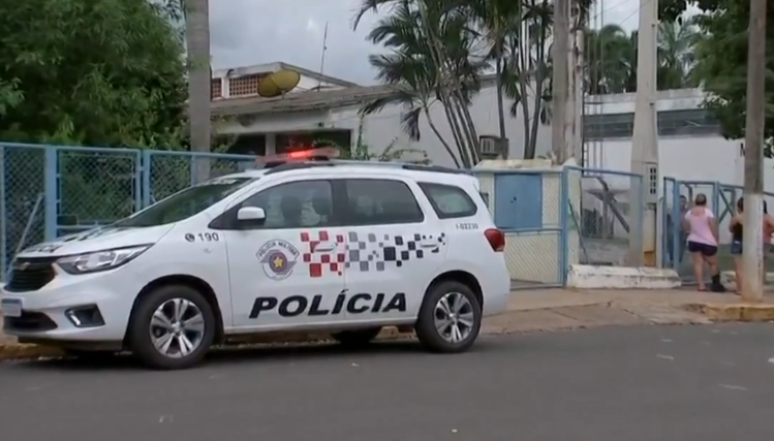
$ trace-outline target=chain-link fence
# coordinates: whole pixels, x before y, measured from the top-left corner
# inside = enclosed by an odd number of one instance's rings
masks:
[[[162,151],[149,151],[143,152],[143,163],[145,167],[143,190],[143,204],[147,205],[163,199],[196,183],[200,174],[204,172],[206,176],[211,178],[239,172],[255,163],[256,156],[247,155]]]
[[[25,245],[42,241],[44,237],[44,224],[45,166],[46,162],[44,149],[15,145],[1,145],[0,150],[0,217],[0,279],[6,274],[12,257]]]
[[[222,154],[161,151],[114,148],[92,148],[0,143],[0,280],[7,274],[12,257],[20,250],[30,245],[119,220],[152,203],[190,186],[199,178],[215,177],[243,170],[255,161],[255,156]]]
[[[568,263],[626,266],[629,262],[629,256],[642,256],[643,221],[645,205],[644,201],[642,176],[618,171],[566,168],[569,189],[576,188],[579,193],[577,200],[569,199],[570,208],[568,212]]]
[[[140,196],[141,168],[141,156],[139,150],[106,148],[102,149],[93,149],[55,147],[54,169],[46,172],[55,172],[57,192],[56,205],[56,237],[111,223],[128,216],[142,207]]]

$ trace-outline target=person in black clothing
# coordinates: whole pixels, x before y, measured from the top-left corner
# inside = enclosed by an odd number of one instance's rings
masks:
[[[743,198],[739,198],[737,202],[737,212],[730,221],[729,230],[732,235],[731,250],[734,260],[734,268],[736,280],[736,287],[737,293],[741,293],[742,277],[743,230],[743,219],[744,203]],[[762,227],[763,231],[763,235],[764,257],[770,245],[771,237],[774,232],[774,217],[768,214],[767,204],[764,200],[763,205],[764,218]]]

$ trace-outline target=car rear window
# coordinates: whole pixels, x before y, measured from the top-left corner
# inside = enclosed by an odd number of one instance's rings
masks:
[[[431,183],[419,183],[419,186],[428,198],[434,210],[440,219],[460,218],[474,216],[477,212],[477,206],[467,193],[461,188],[451,185]]]

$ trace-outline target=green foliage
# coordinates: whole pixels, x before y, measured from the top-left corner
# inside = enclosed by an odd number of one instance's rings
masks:
[[[460,165],[459,157],[464,165],[469,166],[471,154],[467,146],[457,144],[456,154],[452,149],[449,142],[441,137],[430,114],[430,106],[443,100],[442,85],[448,86],[444,79],[444,75],[453,77],[461,83],[460,98],[465,105],[469,104],[474,94],[478,92],[480,75],[489,65],[483,56],[473,56],[478,39],[476,35],[468,31],[469,20],[465,15],[449,7],[449,3],[439,0],[364,0],[355,20],[355,27],[365,12],[388,8],[390,13],[379,20],[368,36],[368,41],[386,47],[387,52],[369,56],[369,62],[377,71],[377,78],[387,84],[395,86],[395,92],[389,96],[374,100],[363,107],[362,114],[379,113],[385,106],[396,104],[402,106],[401,124],[405,133],[414,141],[421,140],[420,118],[424,115],[432,129],[456,165]],[[430,34],[443,43],[439,47],[432,45]],[[438,59],[448,60],[447,65],[441,68]]]
[[[619,25],[607,25],[599,29],[587,30],[585,37],[585,60],[587,68],[587,75],[585,87],[587,93],[595,94],[623,93],[636,91],[637,73],[637,31],[627,34]],[[698,28],[693,20],[687,21],[662,21],[659,26],[657,46],[657,90],[669,90],[697,86],[697,82],[692,73],[695,63],[694,47],[700,36]]]
[[[164,14],[147,0],[26,0],[22,2],[0,2],[0,94],[0,139],[7,141],[68,143],[105,146],[180,147],[183,143],[186,88],[183,49],[178,33]]]
[[[26,0],[22,2],[0,2],[0,141],[63,145],[87,145],[105,147],[146,147],[183,150],[188,144],[186,114],[186,75],[181,28],[173,26],[172,11],[154,0]],[[58,155],[60,174],[58,182],[60,223],[87,225],[107,222],[130,214],[133,210],[136,156],[120,152],[95,154],[60,150]],[[6,222],[5,252],[13,252],[21,239],[28,219],[44,189],[44,150],[5,147],[4,152],[6,210],[1,221]],[[44,239],[39,215],[26,242]]]
[[[705,106],[720,123],[724,136],[730,139],[740,139],[745,137],[746,111],[747,74],[749,2],[719,2],[723,6],[710,14],[701,15],[697,20],[702,36],[696,46],[696,64],[694,75],[709,95],[705,102]],[[765,138],[770,146],[774,137],[774,27],[769,25],[766,38],[766,77]],[[774,23],[774,8],[769,7],[767,13],[767,23]]]

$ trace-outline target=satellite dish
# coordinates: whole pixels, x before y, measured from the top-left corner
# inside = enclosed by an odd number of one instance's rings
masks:
[[[290,70],[280,70],[267,76],[260,81],[258,85],[258,94],[263,97],[270,98],[280,96],[290,91],[298,85],[300,81],[300,75],[298,72]]]

